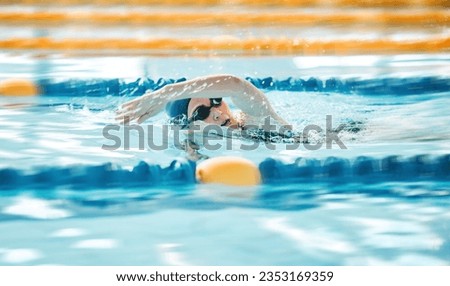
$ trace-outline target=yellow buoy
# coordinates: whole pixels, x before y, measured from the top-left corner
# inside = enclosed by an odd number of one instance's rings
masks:
[[[197,180],[203,183],[211,183],[235,186],[253,186],[259,184],[261,181],[261,175],[257,166],[249,160],[237,157],[225,156],[227,157],[218,157],[209,159],[202,162],[197,166],[196,173]]]
[[[39,90],[36,84],[33,82],[29,80],[25,79],[8,79],[0,81],[0,95],[7,96],[34,96],[39,94]]]

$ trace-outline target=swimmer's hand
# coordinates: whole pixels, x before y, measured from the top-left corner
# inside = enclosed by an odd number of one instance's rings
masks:
[[[143,122],[149,118],[156,115],[161,112],[167,103],[167,99],[155,92],[149,92],[136,99],[127,102],[123,104],[120,109],[116,111],[116,120],[121,124],[128,123],[132,121],[136,121],[139,124]]]

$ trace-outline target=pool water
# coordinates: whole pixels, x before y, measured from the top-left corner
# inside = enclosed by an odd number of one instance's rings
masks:
[[[99,188],[93,187],[80,189],[64,185],[43,188],[29,185],[0,188],[0,265],[377,265],[450,265],[450,186],[448,176],[428,176],[366,181],[350,177],[337,181],[322,178],[268,182],[258,187],[232,187],[184,183],[129,187]],[[320,90],[297,91],[274,89],[265,90],[275,108],[299,131],[312,123],[326,129],[326,116],[331,115],[333,128],[343,123],[348,125],[339,135],[346,149],[334,144],[328,149],[310,150],[300,147],[290,151],[287,143],[276,143],[273,149],[262,143],[249,152],[238,147],[249,142],[236,137],[230,146],[223,145],[216,151],[200,146],[199,152],[209,157],[234,155],[247,158],[258,164],[271,157],[288,165],[300,158],[323,160],[333,157],[353,162],[362,156],[378,160],[391,156],[408,159],[422,154],[431,161],[450,153],[450,122],[449,55],[361,56],[335,57],[254,57],[250,58],[216,57],[212,58],[158,57],[83,58],[55,57],[34,58],[25,56],[3,55],[0,59],[0,78],[25,77],[38,81],[46,78],[59,83],[75,78],[85,81],[119,78],[125,82],[132,82],[139,78],[187,78],[214,73],[228,73],[243,77],[285,79],[334,79],[365,82],[365,86],[356,91],[345,92]],[[164,167],[186,154],[171,144],[164,150],[140,149],[137,133],[130,133],[130,149],[104,150],[101,145],[109,143],[101,131],[109,124],[114,124],[114,112],[120,104],[130,99],[131,92],[118,96],[109,94],[93,97],[86,94],[44,96],[32,98],[1,98],[0,115],[0,169],[12,168],[28,174],[49,167],[94,166],[109,162],[124,169],[131,169],[142,161]],[[147,122],[160,131],[168,120],[163,113]],[[428,91],[418,84],[415,91],[406,79],[419,83],[432,78]],[[376,86],[396,83],[400,88],[381,92]],[[158,142],[173,139],[173,133],[166,139],[158,132],[152,135]]]

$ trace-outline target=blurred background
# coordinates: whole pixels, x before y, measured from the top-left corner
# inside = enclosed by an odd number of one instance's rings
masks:
[[[0,0],[0,49],[13,52],[56,52],[71,55],[85,53],[106,55],[117,54],[172,55],[176,53],[186,55],[328,55],[414,53],[436,53],[449,51],[449,2],[444,0],[403,0],[397,1],[383,0],[371,1],[363,0],[313,1],[293,0],[278,1],[216,0],[182,0],[160,1],[145,0],[113,1],[100,0],[86,1],[67,0],[59,1],[12,1]]]

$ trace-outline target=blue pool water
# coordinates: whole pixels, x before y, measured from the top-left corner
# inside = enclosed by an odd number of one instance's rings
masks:
[[[167,57],[75,58],[53,57],[37,58],[4,54],[0,59],[0,78],[24,77],[59,88],[44,96],[33,98],[0,98],[0,179],[0,265],[344,265],[450,265],[450,192],[448,155],[450,151],[450,122],[449,55],[434,55],[321,57],[201,58]],[[272,149],[261,143],[252,151],[241,150],[240,146],[249,142],[236,137],[230,146],[211,151],[201,145],[200,152],[209,157],[229,155],[247,158],[264,167],[265,184],[253,188],[201,185],[180,178],[175,160],[185,167],[184,153],[170,144],[172,133],[168,136],[169,146],[164,150],[140,149],[137,133],[130,133],[130,149],[105,150],[100,147],[111,142],[102,136],[103,127],[114,123],[114,112],[118,105],[130,99],[145,79],[189,78],[212,73],[229,73],[254,79],[273,80],[274,85],[258,82],[278,111],[299,130],[312,123],[326,129],[326,116],[331,114],[333,127],[348,124],[339,136],[348,149],[341,149],[335,144],[329,149],[309,150],[301,147],[289,150],[287,143],[276,143]],[[121,171],[134,175],[137,166],[161,166],[158,184],[142,180],[133,185],[113,177]],[[162,114],[148,121],[156,128],[152,137],[158,142],[165,141],[160,132],[168,119]],[[97,88],[115,78],[124,89],[119,92]],[[65,171],[70,170],[72,181],[57,180]],[[85,179],[96,184],[82,184],[76,181]],[[323,134],[316,134],[315,140],[321,142]],[[295,83],[302,82],[302,87],[295,91]],[[105,164],[111,164],[103,174]],[[283,87],[280,81],[290,83]]]

